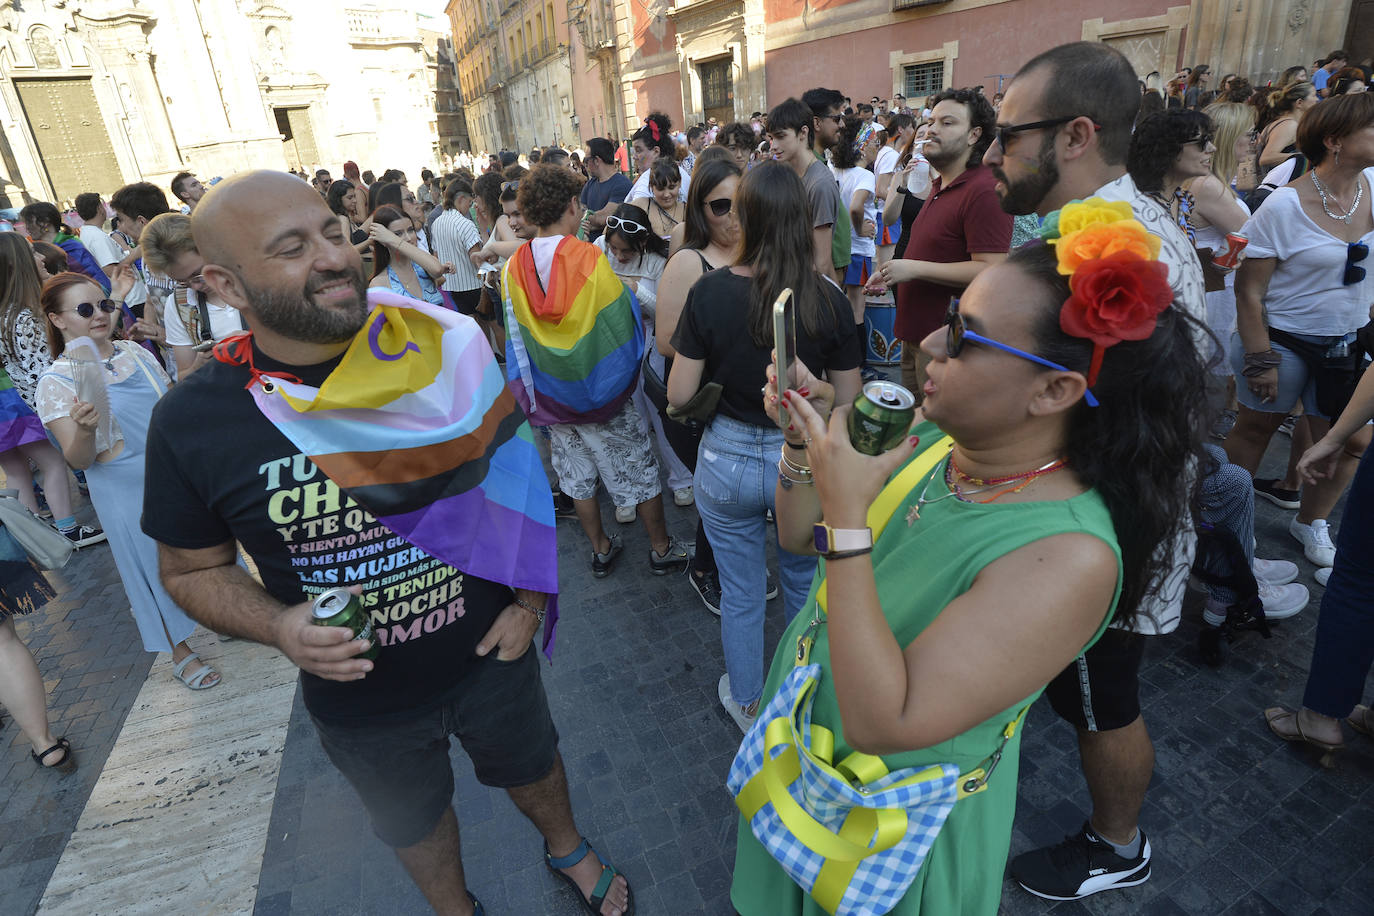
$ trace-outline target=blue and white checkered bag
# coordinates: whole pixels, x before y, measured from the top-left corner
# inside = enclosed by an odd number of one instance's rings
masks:
[[[840,916],[867,916],[888,913],[906,893],[960,794],[960,770],[950,763],[889,773],[879,757],[855,753],[833,764],[834,734],[811,722],[811,704],[822,670],[819,665],[796,666],[745,737],[726,782],[755,835],[786,872],[828,912]]]

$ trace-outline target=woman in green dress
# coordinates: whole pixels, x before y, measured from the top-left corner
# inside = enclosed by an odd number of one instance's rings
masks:
[[[977,277],[951,312],[950,322],[921,343],[933,359],[912,439],[878,458],[854,452],[845,430],[849,406],[831,407],[831,388],[803,371],[797,390],[777,394],[772,367],[763,400],[774,413],[780,396],[792,412],[776,498],[779,541],[789,550],[816,552],[818,522],[833,549],[818,571],[807,605],[784,634],[765,686],[764,707],[795,664],[798,641],[812,627],[810,662],[823,668],[811,720],[834,731],[836,761],[855,751],[881,756],[889,771],[949,762],[967,775],[999,747],[1003,731],[1060,671],[1138,603],[1172,558],[1157,548],[1190,512],[1177,482],[1200,453],[1204,369],[1185,314],[1171,307],[1165,271],[1136,223],[1145,255],[1129,266],[1100,260],[1080,264],[1073,295],[1063,269],[1068,247],[1033,243]],[[894,914],[996,914],[1014,814],[1020,733],[1009,741],[985,791],[958,801]],[[742,818],[731,899],[742,916],[826,912],[775,861]],[[869,550],[864,547],[868,510],[889,478],[929,447],[945,454],[904,496]],[[1088,274],[1104,266],[1122,282],[1090,284]],[[816,589],[826,579],[827,610],[816,613]],[[1103,248],[1077,248],[1080,261]]]

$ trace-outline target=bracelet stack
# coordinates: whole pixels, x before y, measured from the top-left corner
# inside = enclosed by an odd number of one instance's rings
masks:
[[[803,485],[810,486],[814,484],[813,474],[809,466],[799,465],[789,459],[785,447],[781,454],[778,466],[779,479],[785,489],[790,489],[792,485]]]
[[[1281,355],[1275,350],[1271,348],[1269,350],[1244,354],[1244,365],[1242,373],[1245,377],[1256,377],[1272,369],[1277,369],[1281,362]]]

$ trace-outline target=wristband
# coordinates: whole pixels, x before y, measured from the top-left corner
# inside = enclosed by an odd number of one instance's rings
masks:
[[[827,554],[823,557],[829,561],[844,559],[870,554],[873,548],[869,547]]]
[[[903,184],[904,185],[899,185],[896,189],[896,193],[903,195],[908,195],[910,192],[909,188]]]
[[[532,614],[537,618],[538,622],[542,624],[545,619],[546,610],[542,608],[538,608],[518,597],[513,598],[514,603]]]

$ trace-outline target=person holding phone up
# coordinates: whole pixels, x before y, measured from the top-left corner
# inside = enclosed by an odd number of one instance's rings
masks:
[[[795,334],[798,357],[811,373],[828,378],[840,400],[851,401],[860,390],[859,343],[848,301],[838,287],[815,270],[805,189],[796,174],[783,164],[770,162],[757,165],[740,180],[734,203],[741,240],[733,266],[704,273],[690,288],[671,344],[676,352],[668,383],[668,403],[680,407],[691,400],[703,383],[714,381],[723,386],[717,408],[703,435],[694,478],[696,505],[715,553],[721,584],[722,639],[727,670],[717,687],[721,703],[744,732],[752,723],[763,687],[763,628],[766,583],[765,514],[772,509],[784,434],[762,409],[759,395],[773,351],[772,307],[779,294],[790,287],[796,306]],[[800,609],[816,565],[815,558],[778,550],[786,617],[790,621]]]

